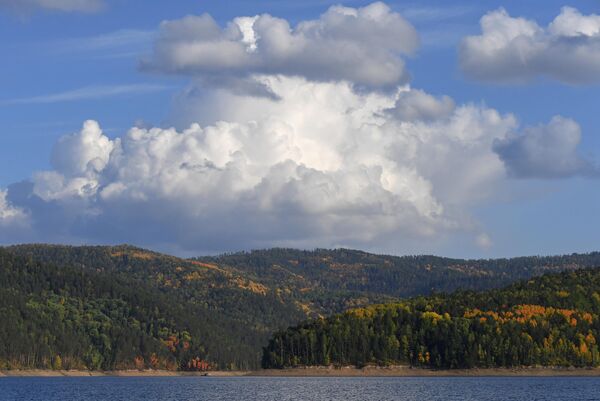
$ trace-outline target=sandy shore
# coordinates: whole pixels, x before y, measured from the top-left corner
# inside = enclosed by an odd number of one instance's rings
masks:
[[[173,371],[159,370],[133,370],[111,371],[97,371],[75,370],[39,370],[0,370],[0,377],[108,377],[153,377],[200,376],[230,377],[237,376],[245,376],[251,372],[235,371],[190,372]]]
[[[505,377],[528,376],[542,377],[563,376],[579,376],[600,377],[600,368],[567,368],[559,367],[553,368],[541,367],[519,368],[509,369],[505,368],[479,369],[436,370],[404,367],[369,367],[363,368],[345,367],[341,368],[325,367],[312,367],[308,368],[283,369],[279,370],[275,369],[251,371],[212,371],[207,373],[199,372],[185,372],[154,370],[133,370],[104,372],[75,370],[64,371],[42,370],[18,370],[0,371],[0,377],[141,377],[176,377],[183,376],[238,377],[243,376],[250,377],[483,377],[490,376]]]

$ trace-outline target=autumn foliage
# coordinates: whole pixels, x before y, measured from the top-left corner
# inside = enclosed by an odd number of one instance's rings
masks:
[[[187,363],[187,370],[192,371],[206,371],[213,370],[214,366],[210,363],[201,359],[197,357],[192,359]]]
[[[407,365],[440,368],[503,367],[530,366],[572,366],[583,367],[600,366],[600,356],[597,339],[600,334],[600,271],[594,270],[548,275],[499,290],[483,292],[461,292],[449,295],[416,298],[404,302],[357,309],[325,319],[314,320],[276,334],[264,350],[262,366],[274,368],[314,365]]]

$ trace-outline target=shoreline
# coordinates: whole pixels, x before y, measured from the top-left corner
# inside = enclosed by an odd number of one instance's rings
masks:
[[[29,370],[0,370],[0,379],[4,377],[558,377],[562,376],[579,377],[600,377],[600,368],[546,367],[496,368],[485,368],[438,370],[397,366],[395,367],[367,367],[363,368],[347,367],[338,368],[328,367],[315,367],[259,370],[253,371],[225,371],[191,372],[156,370],[126,370],[120,371],[50,370],[35,369]]]
[[[252,372],[254,376],[291,377],[520,377],[558,377],[563,376],[600,377],[600,368],[549,367],[492,368],[452,369],[442,369],[412,368],[408,366],[395,366],[393,367],[367,367],[363,368],[347,367],[336,368],[326,367],[293,368],[278,370],[271,369]]]
[[[24,369],[26,370],[0,370],[0,379],[4,377],[203,377],[207,376],[218,377],[224,377],[247,376],[251,372],[239,371],[223,371],[195,372],[160,370],[128,370],[106,371],[69,370]]]

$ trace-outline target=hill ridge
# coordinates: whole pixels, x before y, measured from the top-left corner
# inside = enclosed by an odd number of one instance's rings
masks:
[[[529,257],[501,260],[478,260],[470,263],[463,260],[428,256],[395,257],[345,249],[308,251],[285,248],[185,259],[126,244],[109,246],[101,245],[78,246],[24,244],[0,249],[5,256],[0,276],[0,286],[7,300],[16,294],[21,301],[0,315],[0,333],[15,316],[61,310],[60,299],[64,297],[75,322],[83,316],[80,305],[90,304],[103,308],[98,317],[120,327],[111,313],[121,313],[141,323],[151,343],[172,350],[160,357],[160,363],[185,369],[191,357],[179,349],[185,342],[196,350],[196,358],[203,358],[217,367],[227,369],[254,368],[259,366],[261,351],[272,333],[309,318],[323,317],[349,309],[380,303],[395,302],[407,297],[451,292],[458,289],[487,290],[550,272],[600,266],[600,253],[581,254],[543,258]],[[111,369],[118,360],[125,366],[135,366],[131,358],[122,361],[114,349],[121,349],[109,332],[106,338],[95,345],[97,353],[110,355],[99,365]],[[101,288],[116,288],[100,294],[85,284],[82,291],[68,283],[80,283],[79,276],[87,277]],[[138,299],[153,298],[142,294],[152,294],[163,306],[157,314],[148,309],[151,303],[139,304]],[[50,338],[58,337],[41,317],[38,325],[31,329]],[[150,367],[158,362],[149,355],[140,353],[138,363]],[[86,344],[96,336],[96,331],[76,334]],[[45,367],[53,357],[24,367]],[[81,351],[73,364],[83,364],[85,352]],[[53,342],[50,353],[57,353],[62,345]],[[16,337],[30,335],[24,325]],[[146,320],[128,314],[137,309]],[[98,361],[88,356],[87,362],[98,367]],[[164,332],[155,331],[159,320]],[[110,352],[103,348],[102,341],[110,345]],[[38,285],[46,280],[53,285]],[[19,278],[9,283],[10,276]],[[38,305],[32,311],[28,305]]]

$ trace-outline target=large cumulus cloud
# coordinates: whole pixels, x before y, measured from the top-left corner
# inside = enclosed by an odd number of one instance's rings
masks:
[[[494,196],[513,178],[554,178],[578,174],[583,167],[578,156],[579,128],[573,121],[558,116],[546,125],[521,128],[515,117],[478,104],[457,104],[450,97],[430,94],[402,83],[408,78],[401,56],[414,50],[417,39],[413,27],[381,2],[360,9],[333,7],[317,20],[304,21],[291,28],[287,22],[267,15],[238,18],[222,29],[207,15],[163,23],[154,53],[144,64],[157,72],[182,74],[190,78],[190,88],[176,97],[174,119],[185,129],[135,127],[113,138],[105,134],[97,121],[87,121],[79,131],[60,138],[51,154],[51,168],[0,192],[0,241],[10,237],[16,221],[29,240],[72,242],[131,242],[164,249],[200,252],[276,246],[315,247],[347,246],[392,251],[411,251],[410,242],[423,244],[454,233],[466,234],[484,250],[494,242],[471,215],[472,208]]]
[[[370,87],[392,87],[407,80],[408,76],[402,56],[413,53],[418,44],[418,37],[414,28],[399,14],[394,12],[384,3],[378,2],[362,8],[332,7],[318,19],[304,21],[291,28],[288,21],[265,14],[253,17],[236,18],[222,29],[210,15],[188,16],[183,19],[163,22],[153,55],[141,63],[144,69],[163,72],[192,75],[212,83],[237,83],[255,74],[298,76],[317,81],[344,80]]]
[[[512,17],[503,9],[490,12],[481,18],[482,35],[466,37],[460,46],[460,63],[463,70],[470,77],[481,80],[495,82],[515,82],[524,81],[543,76],[570,83],[600,82],[600,15],[582,15],[576,8],[564,7],[556,18],[546,27],[542,27],[532,20]]]
[[[433,238],[441,232],[478,230],[464,214],[466,206],[505,175],[503,163],[491,149],[495,139],[502,138],[517,127],[514,117],[472,104],[456,107],[450,99],[404,88],[393,94],[356,91],[349,82],[321,83],[279,76],[264,78],[264,83],[280,100],[243,96],[226,92],[220,116],[229,118],[204,127],[194,124],[184,130],[135,127],[114,140],[107,137],[96,122],[87,121],[79,132],[59,139],[52,154],[53,170],[35,173],[28,193],[13,197],[18,207],[30,213],[34,226],[50,235],[108,241],[124,240],[155,244],[176,244],[191,250],[218,250],[277,245],[312,246],[352,245],[364,247],[401,238]],[[59,216],[60,223],[35,221],[48,215]],[[240,110],[254,114],[255,120],[248,120]]]

